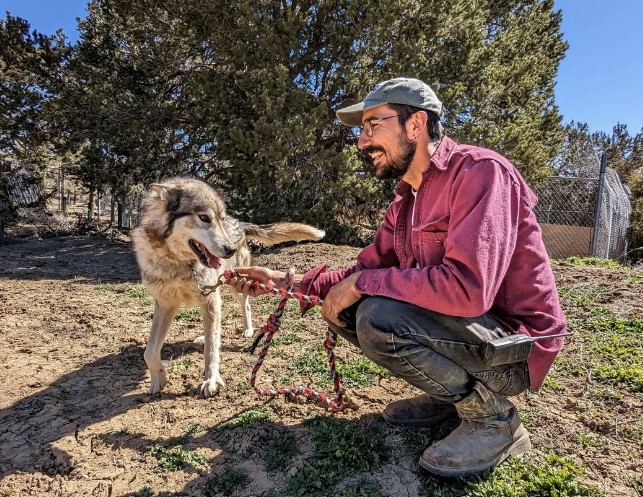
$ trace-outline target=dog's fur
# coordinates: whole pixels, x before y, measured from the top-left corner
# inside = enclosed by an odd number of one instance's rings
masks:
[[[205,397],[213,396],[225,383],[220,374],[221,322],[221,297],[219,288],[205,297],[200,291],[193,275],[193,269],[204,285],[214,285],[225,269],[250,265],[250,252],[246,242],[246,237],[268,245],[287,241],[318,240],[324,236],[324,232],[305,224],[284,222],[262,225],[242,222],[226,214],[224,202],[220,194],[204,181],[188,178],[171,178],[162,183],[152,185],[144,200],[140,223],[133,233],[133,243],[143,282],[156,301],[150,337],[144,355],[151,377],[150,393],[154,395],[159,393],[167,382],[167,375],[161,360],[161,348],[177,310],[182,303],[192,306],[198,303],[202,310],[204,325],[204,339],[205,379],[200,388]],[[238,294],[242,307],[245,338],[254,335],[248,295]]]

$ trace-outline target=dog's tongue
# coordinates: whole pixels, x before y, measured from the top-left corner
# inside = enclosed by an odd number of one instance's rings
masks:
[[[220,268],[220,262],[218,258],[206,251],[207,262],[209,267],[216,269]]]

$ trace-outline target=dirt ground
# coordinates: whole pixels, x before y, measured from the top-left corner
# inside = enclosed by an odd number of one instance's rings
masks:
[[[98,237],[71,237],[58,239],[21,241],[0,246],[0,373],[0,496],[50,496],[219,495],[205,490],[209,475],[220,473],[230,463],[252,475],[251,483],[235,495],[279,495],[287,480],[313,449],[303,420],[316,415],[340,417],[356,424],[380,423],[379,413],[388,402],[416,393],[396,378],[382,377],[372,386],[346,387],[357,408],[334,416],[309,403],[259,400],[246,384],[256,359],[243,351],[250,341],[241,337],[239,307],[225,292],[222,374],[228,384],[221,394],[210,400],[197,396],[203,357],[191,341],[199,334],[200,318],[189,314],[174,323],[163,351],[171,379],[160,399],[148,398],[149,376],[142,358],[154,306],[141,290],[137,267],[129,244]],[[637,496],[629,481],[643,472],[641,449],[641,396],[620,395],[618,403],[588,398],[586,377],[564,383],[561,390],[522,394],[514,400],[528,418],[534,449],[544,453],[553,451],[579,458],[588,471],[585,480],[611,496]],[[556,266],[556,275],[560,285],[594,285],[601,288],[600,304],[618,309],[622,315],[643,315],[641,288],[622,280],[609,270]],[[301,271],[324,261],[337,268],[351,263],[358,249],[317,243],[297,245],[256,255],[255,263],[283,269],[293,265]],[[385,495],[419,496],[421,486],[416,456],[397,448],[389,461],[373,475]],[[301,341],[269,356],[258,382],[274,385],[291,358],[289,352],[321,345],[325,328],[318,315],[296,320],[294,309],[289,315],[296,321]],[[261,446],[272,433],[292,432],[299,445],[299,458],[286,473],[269,473],[261,460]],[[184,447],[207,457],[207,463],[190,465],[177,471],[157,471],[158,460],[149,448],[187,435],[192,434]],[[266,408],[271,420],[236,432],[232,438],[214,436],[214,428],[258,407]],[[276,300],[255,304],[254,327],[260,328]],[[603,438],[600,449],[579,445],[579,435],[589,430]],[[389,427],[386,437],[393,447],[404,446],[400,431]],[[358,353],[345,342],[337,347],[339,362]]]

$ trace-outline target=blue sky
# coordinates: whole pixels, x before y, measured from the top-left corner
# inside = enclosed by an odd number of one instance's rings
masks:
[[[564,38],[570,45],[566,57],[560,65],[556,88],[556,101],[563,116],[563,122],[577,121],[586,122],[592,131],[604,131],[609,133],[617,122],[627,125],[631,136],[643,129],[643,0],[555,0],[556,8],[562,9]],[[33,28],[45,34],[51,34],[61,27],[71,41],[77,40],[76,17],[86,17],[86,0],[0,0],[0,12],[3,18],[5,11],[28,20]]]

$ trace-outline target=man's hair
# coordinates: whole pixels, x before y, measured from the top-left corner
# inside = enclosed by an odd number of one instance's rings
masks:
[[[444,135],[444,130],[438,115],[431,111],[408,105],[390,103],[389,105],[397,112],[399,123],[403,126],[406,121],[415,113],[421,111],[426,112],[428,116],[427,123],[427,129],[430,140],[432,143],[437,144],[441,141]]]

